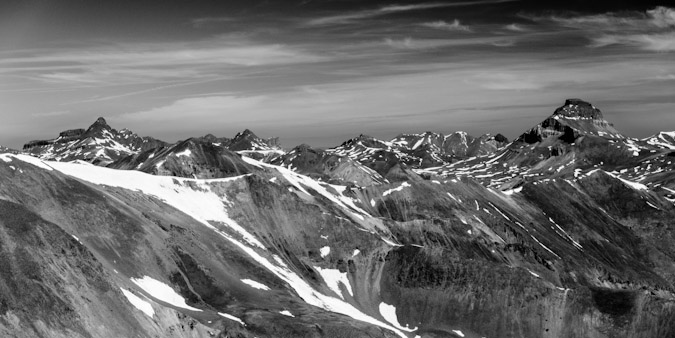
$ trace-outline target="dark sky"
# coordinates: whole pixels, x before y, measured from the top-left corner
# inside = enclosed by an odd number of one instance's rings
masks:
[[[331,146],[362,133],[388,139],[402,132],[435,131],[445,133],[461,130],[474,134],[501,132],[512,138],[547,116],[568,97],[581,97],[598,106],[615,126],[629,136],[644,137],[662,130],[675,130],[675,10],[662,2],[636,1],[501,1],[497,0],[417,1],[310,0],[298,1],[25,1],[3,0],[0,5],[0,144],[17,148],[30,139],[55,137],[60,130],[87,126],[101,115],[113,126],[171,141],[209,133],[229,137],[248,127],[261,136],[279,136],[286,147],[305,142],[317,146]]]

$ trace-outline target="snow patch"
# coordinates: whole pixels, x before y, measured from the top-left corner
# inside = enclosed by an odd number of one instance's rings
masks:
[[[249,279],[241,279],[241,283],[242,282],[252,287],[253,288],[268,291],[270,290],[270,288],[263,284],[253,280]]]
[[[402,182],[402,183],[399,187],[387,190],[388,191],[383,192],[382,197],[386,196],[394,192],[398,191],[398,192],[402,191],[405,187],[411,187],[411,185],[407,182]]]
[[[351,296],[353,297],[353,292],[346,272],[341,272],[336,269],[323,269],[319,267],[314,267],[320,274],[329,288],[342,298],[344,299],[342,292],[339,287],[339,284],[342,283],[345,287]]]
[[[398,320],[396,313],[396,307],[392,305],[387,304],[381,301],[379,308],[380,313],[384,319],[399,329],[403,331],[412,332],[417,331],[418,327],[411,329],[409,327],[407,323],[405,327],[401,326]]]
[[[331,250],[329,246],[325,246],[321,248],[320,249],[320,254],[322,258],[324,258],[329,255]]]
[[[201,312],[202,310],[186,305],[185,299],[176,292],[168,285],[154,279],[148,276],[144,276],[143,278],[131,278],[131,281],[153,297],[159,300],[177,307],[193,311],[197,311]]]
[[[512,189],[503,191],[501,192],[507,195],[512,195],[516,193],[520,193],[522,191],[523,187],[522,186],[514,189]]]
[[[624,183],[626,185],[634,189],[639,190],[647,190],[649,189],[646,185],[624,179],[613,174],[608,172],[604,172],[608,175],[618,179]]]
[[[454,333],[461,337],[465,337],[465,336],[461,330],[452,330],[453,332]]]
[[[530,274],[538,278],[541,278],[540,275],[528,269],[527,269]]]
[[[237,322],[243,326],[246,326],[246,324],[239,318],[235,316],[225,313],[218,312],[219,315],[223,317]]]
[[[188,157],[192,154],[190,149],[188,148],[187,147],[184,151],[177,153],[173,154],[177,157],[184,156]]]
[[[655,209],[660,210],[660,209],[653,204],[649,202],[646,202],[649,206]]]
[[[383,237],[381,239],[386,243],[391,246],[399,247],[404,245],[397,244]]]
[[[149,302],[144,300],[127,290],[120,288],[122,292],[129,302],[135,307],[153,319],[154,314],[154,310]]]
[[[291,312],[287,310],[282,310],[284,311],[280,311],[279,313],[285,316],[291,317],[295,317]]]

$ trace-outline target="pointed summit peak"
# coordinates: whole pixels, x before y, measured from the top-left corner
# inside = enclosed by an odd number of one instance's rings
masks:
[[[87,132],[104,129],[111,129],[109,125],[108,125],[106,121],[103,117],[99,117],[88,129]]]
[[[243,131],[239,133],[235,136],[235,139],[246,138],[259,138],[248,128]]]
[[[553,115],[567,118],[578,119],[589,119],[602,120],[603,118],[602,112],[590,103],[577,98],[570,98],[565,101],[564,105],[555,110]]]

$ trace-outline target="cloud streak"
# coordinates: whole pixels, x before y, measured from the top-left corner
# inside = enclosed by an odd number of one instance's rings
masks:
[[[196,28],[201,28],[208,25],[214,24],[225,23],[234,22],[235,20],[234,18],[230,17],[204,17],[200,18],[197,18],[190,20],[191,25]]]
[[[289,46],[278,44],[261,44],[242,42],[229,44],[218,40],[212,40],[195,43],[133,44],[118,45],[114,48],[102,47],[85,50],[77,49],[61,49],[24,51],[18,56],[0,58],[0,73],[10,75],[23,74],[37,81],[50,84],[83,85],[102,85],[188,81],[198,79],[209,79],[227,72],[258,67],[313,63],[327,60],[327,56],[322,56]]]
[[[526,17],[537,22],[550,22],[566,28],[584,32],[592,42],[589,46],[597,48],[615,45],[621,45],[654,52],[670,52],[675,51],[675,9],[662,6],[658,6],[653,9],[642,12],[607,13],[595,15],[538,17],[534,16]]]
[[[407,5],[394,5],[384,6],[376,9],[366,10],[317,18],[309,20],[306,24],[310,26],[339,25],[352,23],[359,20],[374,18],[395,13],[424,10],[428,9],[456,7],[477,6],[481,5],[494,4],[518,1],[519,0],[488,0],[484,1],[470,1],[439,3],[426,3]]]
[[[643,50],[657,52],[675,52],[675,32],[670,33],[656,34],[630,34],[626,35],[608,34],[597,37],[593,39],[592,47],[603,47],[613,45],[622,45],[633,46]]]
[[[430,28],[448,31],[471,32],[470,26],[463,25],[458,19],[454,19],[452,23],[449,23],[442,20],[432,22],[422,23],[421,26],[425,27]]]

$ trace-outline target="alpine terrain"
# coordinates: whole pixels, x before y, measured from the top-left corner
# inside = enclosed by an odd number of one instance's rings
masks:
[[[591,103],[569,98],[536,126],[524,126],[522,134],[512,141],[500,134],[472,136],[460,131],[447,135],[435,133],[402,134],[388,141],[360,135],[326,150],[304,144],[284,150],[276,138],[262,139],[248,129],[230,138],[207,135],[170,143],[113,128],[101,117],[87,128],[62,131],[57,138],[27,142],[22,150],[0,149],[0,337],[293,337],[642,338],[675,337],[675,131],[665,131],[641,140],[625,136]]]

